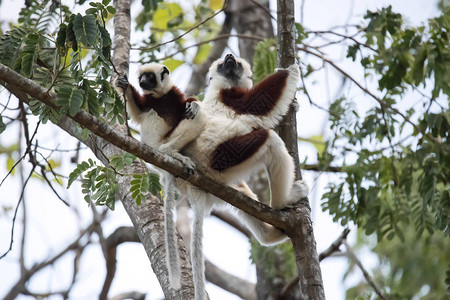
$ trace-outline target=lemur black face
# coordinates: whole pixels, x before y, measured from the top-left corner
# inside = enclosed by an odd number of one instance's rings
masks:
[[[227,54],[224,59],[223,63],[218,64],[217,68],[217,72],[228,79],[235,84],[237,84],[242,75],[243,71],[243,67],[241,62],[237,62],[235,58],[232,54]]]
[[[155,88],[157,84],[156,77],[155,73],[151,72],[147,72],[142,74],[139,76],[139,84],[142,89],[149,91]]]

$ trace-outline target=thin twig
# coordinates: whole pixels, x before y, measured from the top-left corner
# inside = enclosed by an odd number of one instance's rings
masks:
[[[417,132],[421,132],[420,128],[414,123],[404,114],[397,109],[388,104],[384,102],[374,94],[366,88],[361,85],[360,83],[332,61],[327,58],[322,54],[318,54],[307,48],[316,48],[305,45],[305,47],[298,47],[298,51],[299,50],[317,57],[334,67],[334,68],[344,76],[350,79],[355,85],[372,98],[377,102],[380,106],[388,108],[401,117],[408,123],[414,127]],[[438,145],[440,145],[439,141],[425,132],[422,132],[423,136],[430,140]]]
[[[0,260],[6,256],[12,249],[12,248],[14,241],[14,233],[15,225],[19,207],[21,203],[23,200],[25,189],[26,186],[34,171],[36,167],[34,164],[33,166],[29,174],[29,175],[25,181],[23,187],[22,185],[22,189],[20,197],[15,209],[13,219],[12,218],[11,235],[10,244],[8,249],[5,253],[0,256]]]
[[[354,261],[356,265],[360,268],[364,276],[367,281],[372,287],[376,293],[380,298],[384,300],[386,299],[381,291],[374,281],[373,279],[357,257],[350,245],[348,244],[346,240],[341,241],[345,246],[347,250],[347,254],[350,259]]]
[[[161,43],[158,44],[149,48],[147,48],[144,50],[150,51],[152,50],[173,42],[181,38],[195,29],[199,27],[205,23],[212,19],[220,13],[225,9],[229,1],[225,0],[222,8],[211,16],[207,18],[201,22],[197,24],[182,34],[168,41]]]
[[[267,14],[272,20],[276,21],[276,18],[271,14],[270,9],[265,6],[257,1],[255,0],[250,0],[250,2],[251,2],[255,5],[262,9],[263,11],[267,13]]]
[[[164,60],[172,57],[179,53],[181,53],[191,48],[198,47],[205,44],[219,40],[223,39],[227,39],[230,37],[235,37],[243,39],[250,39],[255,40],[262,41],[265,39],[264,38],[252,35],[242,34],[224,34],[222,35],[218,35],[217,37],[203,41],[193,44],[178,50],[174,52],[173,53],[161,58],[160,60]],[[146,51],[151,48],[144,48],[140,47],[138,48],[131,48],[131,50],[135,50]]]

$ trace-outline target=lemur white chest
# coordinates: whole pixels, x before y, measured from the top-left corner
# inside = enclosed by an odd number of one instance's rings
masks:
[[[146,112],[144,117],[142,118],[141,127],[141,140],[152,147],[156,147],[161,145],[164,137],[167,132],[171,129],[169,125],[152,109],[150,111]]]

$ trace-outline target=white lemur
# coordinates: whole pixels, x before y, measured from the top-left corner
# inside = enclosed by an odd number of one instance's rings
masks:
[[[123,94],[126,99],[128,111],[135,122],[141,124],[141,140],[152,147],[181,160],[186,166],[186,172],[193,172],[194,164],[191,159],[179,153],[180,149],[199,135],[204,123],[195,98],[186,98],[173,84],[167,67],[157,63],[151,63],[141,67],[138,74],[139,84],[144,94],[142,95],[129,83],[126,76],[119,77],[116,82],[116,86],[119,92]],[[164,205],[166,241],[166,259],[171,285],[175,288],[180,288],[180,266],[175,235],[173,209],[176,203],[174,187],[174,175],[160,169],[165,201]],[[191,119],[195,118],[195,122]]]
[[[183,149],[182,153],[191,158],[198,168],[218,182],[231,185],[255,200],[256,196],[243,181],[255,171],[265,168],[269,178],[271,194],[271,207],[280,209],[306,196],[308,188],[303,181],[294,182],[294,163],[282,140],[271,128],[275,128],[286,113],[294,99],[300,77],[299,66],[294,64],[285,70],[280,70],[253,87],[251,67],[246,61],[229,54],[223,59],[216,60],[209,69],[210,83],[200,110],[207,119],[199,136]],[[213,206],[223,204],[224,202],[190,184],[187,189],[189,199],[194,211],[194,221],[191,251],[196,299],[205,299],[204,276],[204,265],[202,247],[202,228],[204,216],[210,213]],[[268,224],[264,223],[240,210],[236,210],[239,218],[243,220],[262,245],[271,245],[282,242],[287,238],[283,232]]]
[[[294,182],[294,168],[293,161],[279,136],[269,128],[276,126],[288,109],[294,98],[299,78],[299,68],[295,64],[286,70],[282,70],[270,76],[252,89],[251,70],[250,65],[244,60],[238,59],[228,54],[224,59],[215,61],[210,68],[210,84],[200,110],[193,120],[183,120],[175,130],[186,134],[193,138],[191,143],[187,143],[182,153],[190,157],[196,163],[198,168],[217,181],[232,186],[256,200],[256,196],[248,187],[243,180],[255,171],[265,167],[268,172],[271,191],[271,206],[280,209],[306,196],[307,188],[303,182]],[[183,193],[187,192],[189,200],[194,211],[194,221],[191,251],[196,299],[206,298],[204,284],[204,266],[202,250],[202,225],[204,216],[210,213],[213,206],[223,204],[224,202],[180,179],[176,179],[176,186]],[[283,241],[287,238],[281,231],[237,209],[238,215],[246,224],[260,242],[265,245],[272,245]],[[176,242],[173,220],[166,220],[166,246],[171,284],[174,288],[178,288],[180,283],[178,248]],[[154,116],[137,105],[139,116],[134,120],[141,122]],[[150,132],[143,133],[142,140],[152,146],[153,140],[148,137]],[[174,204],[167,204],[169,197],[166,200],[166,211],[172,209]],[[142,131],[150,130],[149,126],[142,124]],[[172,87],[170,82],[164,89],[170,91]],[[172,213],[166,212],[166,218],[172,218]],[[128,97],[138,102],[141,97]],[[159,127],[153,129],[159,131]]]

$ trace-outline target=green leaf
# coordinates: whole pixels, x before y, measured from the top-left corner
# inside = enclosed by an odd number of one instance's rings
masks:
[[[67,187],[68,189],[76,179],[81,176],[81,174],[88,170],[92,165],[85,161],[84,161],[80,163],[79,163],[75,169],[70,173]]]
[[[1,115],[0,116],[0,134],[4,132],[6,129],[6,125],[3,121],[3,119]]]
[[[70,86],[61,86],[57,92],[58,100],[56,104],[62,106],[61,111],[64,115],[68,111],[71,117],[73,117],[80,111],[84,101],[84,94],[85,94],[84,90],[80,89]]]
[[[97,91],[93,88],[92,88],[90,83],[88,79],[84,79],[82,84],[82,88],[84,92],[85,99],[84,99],[88,106],[88,112],[97,117],[99,117],[99,111],[100,109],[98,101],[98,96]]]
[[[29,78],[31,77],[33,72],[34,62],[35,55],[30,53],[26,53],[24,54],[23,54],[21,62],[21,72],[25,77]]]
[[[95,46],[97,31],[97,24],[95,18],[95,16],[91,15],[81,16],[81,14],[77,14],[73,22],[73,28],[77,41],[81,42],[84,46]]]
[[[353,62],[354,61],[356,60],[356,56],[358,49],[359,51],[359,46],[358,44],[354,44],[354,45],[349,46],[347,50],[347,54],[346,57],[348,58],[352,58]]]
[[[209,44],[204,44],[199,47],[198,46],[197,52],[193,60],[193,63],[198,65],[203,63],[208,57],[208,56],[211,51],[211,45]]]
[[[163,63],[170,71],[171,72],[172,72],[178,67],[184,63],[184,61],[174,59],[170,58],[165,60],[164,59]]]
[[[113,15],[116,13],[116,9],[112,6],[109,6],[106,8],[109,13]]]
[[[159,194],[162,189],[162,187],[159,180],[159,175],[152,173],[150,173],[149,176],[149,189],[152,194],[156,196]]]
[[[169,21],[179,16],[183,13],[182,9],[179,4],[175,3],[160,3],[160,4],[154,14],[153,19],[153,26],[157,28],[163,29],[167,29]]]
[[[15,160],[12,157],[12,156],[9,155],[6,161],[6,167],[9,173],[9,170],[13,176],[15,172],[15,168],[14,170],[13,168],[15,164]]]
[[[209,8],[211,8],[213,10],[217,10],[222,8],[224,4],[224,0],[210,0],[208,1],[209,3]]]
[[[269,75],[273,74],[276,67],[277,59],[277,52],[276,43],[274,39],[268,39],[268,40],[261,42],[257,44],[253,60],[253,79],[254,83],[257,83]]]
[[[68,26],[66,24],[62,23],[59,28],[56,41],[56,47],[63,48],[65,48],[66,39]]]

